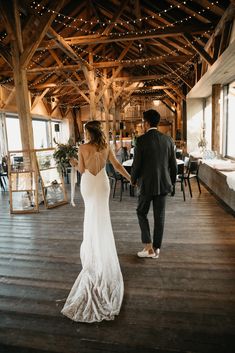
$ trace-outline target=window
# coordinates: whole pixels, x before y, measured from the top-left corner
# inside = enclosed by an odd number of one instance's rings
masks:
[[[19,119],[15,117],[6,117],[6,126],[7,132],[8,146],[8,150],[11,151],[22,150],[21,136],[20,131]]]
[[[32,121],[33,125],[34,144],[34,148],[36,149],[47,148],[49,147],[48,141],[47,124],[47,122],[46,121],[36,120],[34,120]]]
[[[54,141],[54,139],[57,143],[61,143],[61,139],[62,127],[60,122],[58,122],[52,121],[51,124],[52,140],[52,146],[55,147],[56,145]]]
[[[53,140],[55,138],[56,141],[60,143],[68,141],[68,129],[66,123],[62,123],[59,121],[41,120],[33,118],[32,121],[33,130],[34,146],[35,149],[40,149],[44,148],[55,147],[56,145]],[[19,119],[17,115],[7,115],[5,120],[6,122],[6,126],[8,146],[8,150],[11,151],[22,150],[21,136],[20,131],[20,126]],[[4,124],[1,123],[1,131],[0,137],[2,141],[4,139],[1,137],[5,130]],[[0,115],[0,122],[4,120]],[[3,149],[1,140],[0,149]]]
[[[228,85],[227,105],[227,118],[226,145],[226,155],[231,158],[235,158],[235,144],[234,140],[235,132],[235,81]]]

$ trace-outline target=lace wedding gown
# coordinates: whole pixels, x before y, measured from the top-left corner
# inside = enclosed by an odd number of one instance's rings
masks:
[[[107,157],[107,150],[91,154],[85,164],[85,171],[82,175],[81,182],[81,192],[85,205],[85,209],[83,235],[83,241],[80,250],[80,254],[82,266],[82,270],[78,276],[73,286],[62,310],[63,314],[75,321],[90,323],[105,320],[111,320],[119,313],[123,297],[124,288],[122,275],[117,255],[112,228],[109,209],[109,197],[110,189],[109,180],[105,168]]]

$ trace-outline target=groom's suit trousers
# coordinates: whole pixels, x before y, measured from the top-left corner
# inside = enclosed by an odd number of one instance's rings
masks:
[[[146,244],[153,242],[153,248],[160,248],[161,246],[164,228],[165,214],[166,195],[152,195],[154,196],[141,194],[140,193],[138,202],[137,213],[139,223],[141,231],[141,235],[142,243]],[[153,237],[152,241],[151,236],[149,222],[147,217],[151,203],[152,201],[153,207],[154,222]]]

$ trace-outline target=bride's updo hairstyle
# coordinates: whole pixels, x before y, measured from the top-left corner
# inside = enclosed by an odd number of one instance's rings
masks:
[[[107,146],[107,144],[105,136],[102,130],[102,126],[100,121],[94,120],[90,121],[85,124],[85,129],[88,131],[90,139],[89,143],[96,145],[99,151],[100,150],[105,149]]]

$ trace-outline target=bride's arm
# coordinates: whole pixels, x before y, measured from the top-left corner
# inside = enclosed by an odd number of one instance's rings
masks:
[[[71,158],[69,161],[72,167],[73,167],[81,173],[81,174],[84,173],[85,169],[84,158],[82,153],[82,149],[80,145],[78,153],[78,160],[74,158]]]
[[[109,149],[109,153],[108,158],[109,160],[112,164],[115,169],[116,170],[124,177],[130,182],[131,180],[131,178],[129,174],[119,161],[117,160],[112,150],[111,149],[110,147]]]

